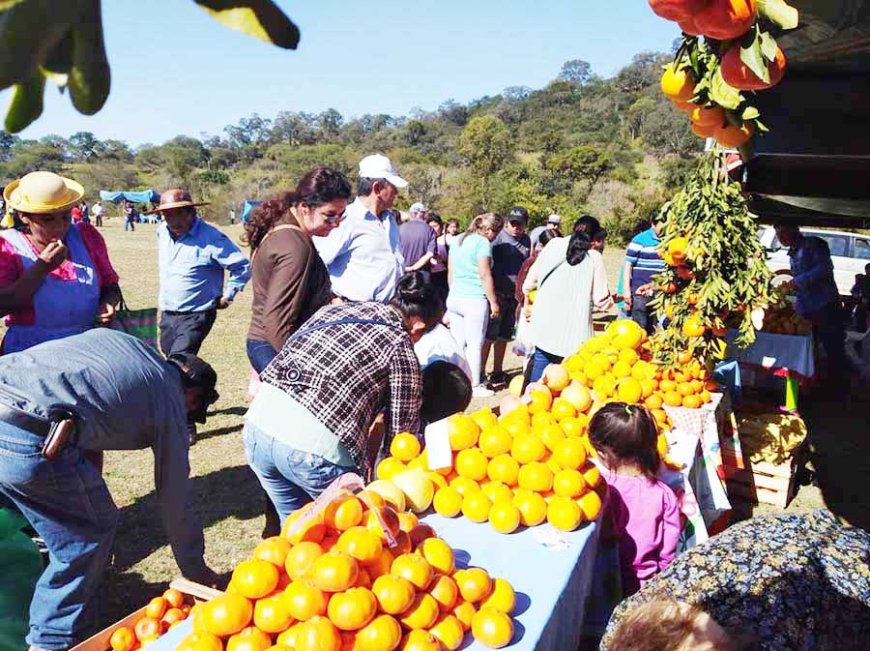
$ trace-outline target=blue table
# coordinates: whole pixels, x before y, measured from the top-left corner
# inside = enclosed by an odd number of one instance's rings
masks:
[[[476,566],[484,568],[493,576],[504,578],[512,584],[517,594],[514,640],[507,648],[515,651],[576,649],[583,631],[586,603],[592,591],[598,550],[599,526],[592,522],[571,533],[559,531],[546,524],[531,528],[524,528],[510,535],[496,533],[488,524],[476,524],[464,518],[448,519],[434,513],[421,518],[455,549],[457,567]],[[149,646],[149,651],[172,651],[184,637],[192,631],[192,623],[188,620],[171,630]],[[462,649],[482,651],[487,648],[468,635]]]

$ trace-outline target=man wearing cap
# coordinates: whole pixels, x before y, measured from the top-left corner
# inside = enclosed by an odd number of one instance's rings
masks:
[[[178,566],[185,577],[214,586],[218,577],[205,565],[203,532],[194,508],[188,477],[189,467],[186,422],[192,418],[204,420],[206,408],[217,399],[215,371],[194,355],[181,354],[166,360],[137,338],[113,330],[101,328],[0,357],[0,493],[14,503],[47,545],[50,560],[35,589],[30,608],[29,632],[26,639],[32,651],[68,649],[89,635],[96,620],[97,593],[108,562],[118,519],[118,510],[99,471],[85,454],[92,451],[153,449],[157,506]]]
[[[525,208],[518,206],[510,210],[504,227],[497,236],[492,245],[492,274],[500,310],[499,316],[490,318],[482,354],[482,368],[485,369],[490,349],[493,348],[493,371],[490,377],[490,384],[494,386],[505,384],[507,379],[503,371],[503,363],[508,342],[513,339],[518,308],[518,304],[515,297],[517,277],[524,261],[529,257],[531,250],[530,236],[524,232],[528,219],[528,213]]]
[[[237,293],[243,289],[251,277],[250,263],[237,246],[222,231],[198,218],[195,208],[206,203],[194,203],[188,191],[181,189],[171,189],[162,193],[158,207],[146,214],[161,213],[165,221],[157,227],[159,269],[160,345],[166,356],[183,352],[197,354],[204,340],[215,322],[217,310],[228,308]],[[224,288],[224,272],[229,272],[229,280]]]
[[[546,230],[551,232],[556,237],[562,237],[561,228],[562,218],[557,214],[551,214],[544,225],[535,227],[530,233],[530,239],[532,247],[537,246],[541,234]]]
[[[400,243],[400,248],[405,264],[405,272],[421,271],[428,279],[430,275],[429,266],[436,252],[436,234],[427,222],[428,208],[418,201],[411,206],[409,212],[410,218],[399,227]]]
[[[391,210],[399,189],[407,187],[408,182],[399,176],[389,159],[380,153],[364,157],[360,162],[357,199],[346,208],[346,219],[327,236],[313,238],[318,252],[329,270],[333,292],[338,298],[351,301],[375,301],[386,302],[392,299],[399,279],[405,272],[405,261],[400,249],[399,229]]]

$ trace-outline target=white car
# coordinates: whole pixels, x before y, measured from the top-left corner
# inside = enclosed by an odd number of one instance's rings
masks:
[[[815,236],[826,241],[829,247],[834,268],[835,279],[840,295],[850,295],[857,274],[865,274],[865,265],[870,264],[870,237],[852,232],[801,228],[802,235]],[[767,263],[771,271],[790,270],[790,261],[787,249],[780,244],[773,226],[764,226],[758,231],[761,242],[768,254]]]

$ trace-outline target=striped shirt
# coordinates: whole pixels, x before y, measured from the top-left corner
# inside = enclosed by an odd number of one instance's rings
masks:
[[[665,263],[659,255],[658,248],[661,241],[652,228],[648,228],[634,237],[627,248],[625,261],[633,266],[630,284],[632,295],[641,286],[652,282],[653,277],[665,269]]]

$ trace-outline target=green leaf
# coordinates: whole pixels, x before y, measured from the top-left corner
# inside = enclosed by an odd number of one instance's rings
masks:
[[[760,35],[760,44],[762,53],[766,61],[770,62],[774,62],[775,60],[778,47],[776,40],[769,32],[762,32]]]
[[[300,36],[299,28],[270,0],[194,0],[197,4],[219,22],[226,26],[286,49],[296,49]]]
[[[721,69],[717,69],[711,81],[709,96],[712,101],[726,109],[734,110],[740,105],[743,100],[740,91],[728,85],[722,76]]]
[[[797,10],[786,3],[785,0],[757,0],[757,7],[760,14],[776,25],[785,30],[789,30],[797,28],[799,24],[799,14]]]
[[[754,120],[760,117],[760,113],[758,109],[754,106],[748,105],[744,109],[741,115],[742,120],[745,121]]]
[[[13,86],[13,96],[5,120],[5,130],[10,133],[17,133],[25,128],[40,116],[43,110],[43,97],[45,82],[45,78],[41,72],[37,72],[33,77]]]
[[[746,46],[741,45],[740,52],[740,59],[752,72],[766,83],[769,83],[770,79],[768,64],[763,55],[760,36],[756,33],[750,44]]]

